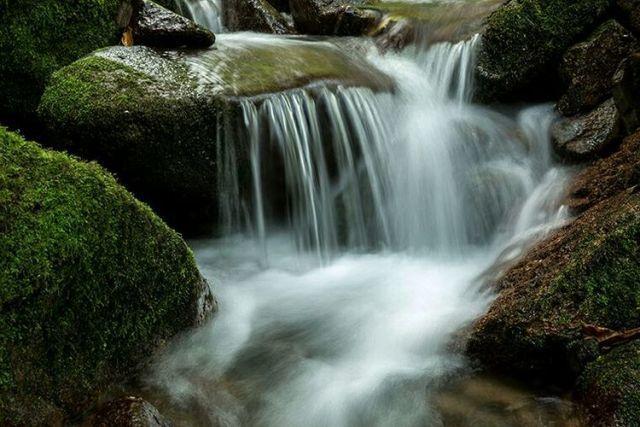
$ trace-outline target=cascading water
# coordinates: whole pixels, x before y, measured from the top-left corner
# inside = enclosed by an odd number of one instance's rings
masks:
[[[525,246],[565,219],[558,203],[566,177],[564,171],[552,166],[547,132],[553,116],[550,106],[529,107],[512,118],[469,103],[475,39],[457,44],[439,44],[419,54],[370,55],[371,64],[394,76],[397,86],[395,93],[375,93],[368,89],[323,86],[241,101],[243,138],[224,140],[219,152],[219,167],[225,223],[238,232],[219,239],[192,242],[202,272],[215,284],[221,307],[215,321],[181,340],[158,363],[151,383],[169,397],[173,410],[209,425],[320,426],[417,426],[442,424],[442,416],[431,400],[442,379],[464,366],[464,361],[448,348],[452,335],[482,313],[491,299],[478,278],[497,261],[516,257]],[[246,143],[247,165],[241,164],[242,142]],[[251,176],[243,181],[238,171]]]
[[[191,19],[200,25],[208,29],[217,34],[225,32],[225,29],[223,23],[223,8],[222,0],[176,0],[177,11],[182,15]]]

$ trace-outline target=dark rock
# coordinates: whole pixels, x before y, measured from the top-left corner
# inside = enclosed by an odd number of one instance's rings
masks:
[[[340,0],[290,0],[291,13],[297,30],[302,33],[308,34],[327,35],[363,35],[374,28],[379,14],[369,10],[361,9]]]
[[[171,423],[163,417],[155,407],[148,402],[141,398],[130,396],[108,402],[100,407],[97,411],[82,424],[83,427],[109,427],[113,426],[124,427],[170,427]]]
[[[182,47],[205,48],[211,46],[215,41],[215,35],[210,31],[201,27],[194,22],[175,13],[149,0],[144,0],[135,24],[133,34],[135,43],[148,46],[167,47]]]
[[[116,385],[134,378],[161,344],[184,330],[201,323],[215,305],[209,287],[198,271],[193,255],[182,238],[126,190],[98,164],[81,162],[64,153],[49,151],[0,128],[0,256],[0,425],[34,425],[37,419],[46,417],[52,424],[63,416],[69,420],[92,406],[98,397]]]
[[[633,54],[622,62],[615,73],[613,80],[613,93],[616,104],[628,133],[631,133],[640,127],[640,54]]]
[[[616,0],[615,3],[618,14],[625,25],[627,25],[636,33],[640,33],[640,1],[636,0]]]
[[[493,102],[554,97],[556,90],[555,84],[558,62],[565,51],[583,35],[592,31],[602,15],[608,11],[610,4],[609,0],[510,0],[488,18],[476,69],[477,87],[476,99],[481,102]]]
[[[558,103],[558,109],[561,114],[569,116],[582,112],[588,111],[611,96],[613,84],[612,80],[614,73],[621,61],[638,49],[638,42],[631,33],[614,20],[610,20],[600,26],[587,40],[572,47],[565,53],[560,69],[561,76],[568,87]]]
[[[552,137],[555,149],[564,159],[572,161],[583,161],[592,159],[606,154],[622,136],[622,122],[613,99],[609,99],[588,114],[562,119],[552,126]]]
[[[290,34],[295,32],[281,13],[277,10],[266,0],[229,0],[225,2],[224,12],[225,16],[225,26],[231,31],[251,31],[276,34]]]
[[[635,134],[624,141],[620,150],[611,156],[597,161],[577,176],[569,191],[571,198],[582,198],[578,216],[573,222],[556,232],[529,252],[524,258],[511,267],[494,286],[500,294],[487,313],[475,325],[469,341],[468,353],[491,369],[531,380],[533,378],[571,385],[586,364],[597,355],[590,346],[585,346],[582,328],[585,324],[596,325],[616,330],[625,330],[640,326],[640,288],[636,282],[640,271],[640,194],[632,190],[637,183],[637,165],[640,161],[640,134]],[[574,201],[568,200],[569,206],[575,206]]]

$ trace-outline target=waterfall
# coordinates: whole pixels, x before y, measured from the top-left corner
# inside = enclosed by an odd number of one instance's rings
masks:
[[[191,242],[201,270],[216,286],[221,308],[216,321],[175,343],[157,365],[150,383],[165,396],[179,416],[204,425],[311,426],[408,426],[441,425],[443,409],[434,405],[439,383],[464,367],[464,360],[447,347],[455,333],[485,311],[492,298],[478,279],[496,263],[518,256],[526,246],[565,221],[566,211],[558,204],[568,175],[552,163],[548,130],[554,116],[551,106],[533,106],[506,115],[471,103],[473,62],[477,38],[457,44],[443,43],[424,50],[369,56],[370,64],[393,76],[398,89],[390,93],[327,84],[254,98],[239,99],[239,123],[227,123],[219,135],[218,172],[225,237]]]
[[[225,32],[225,29],[223,23],[223,5],[222,0],[176,0],[177,11],[182,15],[194,21],[200,25],[208,29],[217,34]]]

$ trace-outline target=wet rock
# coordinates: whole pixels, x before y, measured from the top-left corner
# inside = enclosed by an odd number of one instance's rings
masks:
[[[292,16],[297,30],[301,33],[323,35],[362,35],[374,29],[377,21],[378,15],[368,10],[359,8],[357,6],[338,0],[290,0],[290,7]]]
[[[194,22],[179,15],[149,0],[144,0],[137,17],[137,21],[133,33],[135,43],[148,46],[165,47],[182,47],[205,48],[210,46],[215,42],[215,37],[213,33],[206,29],[201,27]]]
[[[565,53],[560,69],[561,76],[568,86],[558,103],[558,109],[561,114],[568,116],[587,111],[596,106],[601,102],[611,96],[613,84],[612,80],[614,73],[621,61],[638,49],[639,45],[635,37],[627,30],[614,20],[610,20],[600,26],[587,40],[572,47]]]
[[[640,134],[635,134],[624,141],[620,150],[611,156],[597,161],[577,176],[569,191],[570,198],[567,202],[578,216],[573,222],[553,234],[534,248],[521,260],[509,269],[494,285],[499,295],[487,313],[475,325],[469,341],[468,353],[491,369],[520,377],[570,385],[594,356],[593,351],[584,352],[582,327],[586,324],[596,325],[616,330],[626,330],[640,326],[640,312],[636,309],[640,303],[640,289],[637,285],[637,278],[640,273],[640,194],[635,190],[638,180],[637,166],[640,161]]]
[[[584,161],[604,155],[613,148],[622,136],[622,122],[613,99],[609,99],[592,111],[586,114],[569,118],[563,118],[552,126],[552,137],[555,149],[564,159],[572,161]]]
[[[19,1],[3,2],[0,6],[0,50],[2,57],[0,64],[0,116],[24,116],[32,114],[35,110],[47,80],[54,71],[99,48],[120,43],[121,29],[127,25],[133,13],[133,0],[84,0],[80,3],[54,0],[23,0]]]
[[[541,98],[551,98],[556,92],[555,84],[558,62],[565,51],[583,35],[592,31],[610,5],[608,0],[583,0],[579,1],[557,0],[510,0],[488,18],[476,69],[477,87],[476,100],[483,102],[494,102]]]
[[[376,11],[381,15],[378,19],[379,24],[373,34],[378,37],[378,45],[384,50],[401,48],[409,44],[415,43],[426,47],[438,42],[456,42],[471,38],[482,30],[484,21],[491,12],[496,10],[503,0],[479,0],[473,2],[453,3],[378,2],[367,5],[368,9]]]
[[[196,52],[159,52],[143,46],[109,48],[95,53],[55,73],[43,97],[38,111],[54,145],[71,151],[85,158],[96,160],[118,174],[119,178],[140,198],[151,205],[168,223],[187,235],[209,232],[218,219],[218,167],[217,158],[221,143],[217,137],[233,131],[238,114],[238,97],[250,97],[299,88],[325,81],[343,85],[371,87],[380,90],[389,88],[391,80],[362,61],[347,56],[332,44],[277,39],[274,45],[271,39],[257,36],[232,40],[213,49]]]
[[[0,425],[34,425],[42,417],[52,424],[61,419],[72,419],[93,405],[97,397],[121,382],[133,379],[158,346],[178,333],[199,323],[214,306],[211,291],[197,269],[193,256],[183,240],[148,208],[117,183],[113,176],[96,164],[81,162],[63,153],[46,150],[0,128],[0,222],[0,306]]]
[[[621,63],[616,72],[613,79],[613,93],[616,104],[628,133],[634,132],[640,125],[640,54],[636,53],[627,58]]]
[[[277,10],[266,0],[228,0],[225,4],[224,10],[225,18],[225,26],[231,31],[251,31],[276,34],[290,34],[295,32],[281,13]]]
[[[131,427],[170,427],[171,423],[163,417],[155,407],[148,402],[141,398],[130,396],[108,402],[99,409],[86,421],[83,423],[83,427],[108,427],[112,426]]]
[[[606,426],[628,426],[635,425],[640,419],[640,341],[635,341],[614,349],[600,356],[595,362],[591,363],[580,377],[578,382],[577,393],[579,399],[587,411],[589,425]]]

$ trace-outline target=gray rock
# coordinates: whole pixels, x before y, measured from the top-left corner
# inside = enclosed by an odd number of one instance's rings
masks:
[[[290,7],[292,16],[297,30],[302,33],[324,35],[362,35],[374,28],[378,18],[378,14],[369,10],[360,9],[356,6],[339,0],[290,0]]]
[[[605,154],[607,150],[622,137],[622,126],[621,119],[613,99],[609,99],[588,114],[563,119],[552,126],[552,135],[555,151],[564,158],[571,161],[582,161],[592,159]]]
[[[267,0],[226,0],[224,9],[225,19],[225,26],[231,31],[251,31],[276,34],[290,34],[295,32],[281,13],[276,10]]]
[[[638,48],[638,43],[635,37],[615,20],[610,20],[603,24],[585,41],[573,46],[565,53],[560,69],[561,77],[567,85],[567,89],[557,104],[560,113],[566,116],[574,115],[580,112],[588,111],[611,96],[613,83],[612,78],[620,62]]]
[[[149,0],[144,0],[137,18],[137,22],[134,26],[134,42],[141,45],[161,47],[182,47],[205,48],[211,46],[215,41],[215,37],[212,32],[198,25],[194,22],[175,13]]]

